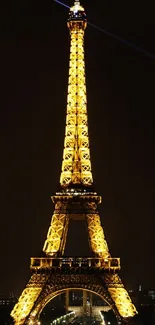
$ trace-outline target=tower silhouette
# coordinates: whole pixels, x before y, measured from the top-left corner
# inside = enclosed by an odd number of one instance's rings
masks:
[[[63,157],[59,191],[52,198],[55,207],[51,222],[43,248],[43,257],[31,258],[30,268],[32,273],[29,281],[26,287],[23,291],[11,314],[16,325],[31,324],[38,324],[41,311],[50,300],[69,289],[76,289],[87,290],[96,294],[103,298],[111,307],[118,318],[128,319],[134,316],[137,312],[132,302],[119,277],[118,272],[120,268],[120,259],[111,257],[101,223],[98,208],[99,203],[101,203],[101,197],[94,191],[90,157],[88,130],[85,73],[84,46],[84,34],[87,24],[87,20],[85,12],[79,1],[75,1],[73,7],[70,8],[69,17],[67,23],[70,33],[71,43],[70,50],[69,74],[66,125]],[[91,253],[89,257],[65,257],[64,254],[69,223],[72,219],[76,221],[81,220],[86,221],[88,232],[88,239]]]

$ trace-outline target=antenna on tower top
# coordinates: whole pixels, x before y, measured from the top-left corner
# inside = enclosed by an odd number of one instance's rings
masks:
[[[75,12],[84,11],[84,9],[81,5],[79,0],[74,0],[74,5],[70,8],[70,12],[71,11]]]
[[[80,6],[80,1],[79,0],[75,0],[74,2],[74,6]]]

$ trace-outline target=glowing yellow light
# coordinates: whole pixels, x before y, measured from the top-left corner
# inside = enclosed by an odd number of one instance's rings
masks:
[[[79,11],[84,11],[84,8],[80,5],[80,1],[75,1],[74,6],[73,5],[70,9],[70,11],[73,11],[75,13]]]
[[[135,306],[133,305],[131,300],[127,292],[124,287],[120,288],[118,287],[116,288],[109,288],[108,290],[111,296],[114,301],[117,308],[121,316],[124,318],[132,317],[136,315],[137,313]]]
[[[71,183],[74,184],[83,184],[87,186],[92,184],[93,182],[91,167],[89,144],[88,132],[87,109],[86,89],[85,72],[84,47],[84,29],[83,24],[76,22],[76,23],[69,25],[71,38],[70,56],[69,73],[68,97],[67,100],[67,109],[66,126],[64,147],[62,169],[60,180],[60,184],[65,187]]]

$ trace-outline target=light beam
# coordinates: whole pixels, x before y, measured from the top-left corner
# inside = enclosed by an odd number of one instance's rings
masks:
[[[63,6],[70,9],[70,7],[62,2],[58,0],[54,0],[54,1]]]

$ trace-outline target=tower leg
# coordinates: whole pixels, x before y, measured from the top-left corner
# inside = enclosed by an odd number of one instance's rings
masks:
[[[67,206],[68,205],[58,201],[55,205],[55,209],[54,213],[52,217],[51,224],[48,231],[47,238],[44,244],[43,250],[46,254],[47,255],[53,256],[57,254],[63,255],[65,247],[67,234],[68,229],[69,219],[66,213],[66,208]]]
[[[88,207],[91,213],[86,215],[87,224],[88,228],[89,238],[91,249],[95,254],[96,255],[102,258],[107,258],[110,256],[107,243],[105,239],[105,237],[103,229],[101,225],[100,217],[97,210],[97,206],[92,202],[91,201],[88,205]]]
[[[31,311],[36,301],[40,295],[45,284],[49,277],[49,275],[47,274],[38,274],[34,273],[31,277],[26,287],[23,291],[17,303],[14,307],[11,313],[12,318],[13,317],[15,325],[20,325],[24,324],[27,317]]]
[[[118,275],[119,274],[112,274],[108,273],[104,278],[106,285],[107,283],[108,292],[109,292],[111,297],[114,302],[117,309],[121,317],[126,318],[132,317],[136,315],[137,313],[136,309],[131,300],[128,293],[124,287],[124,286],[121,280]]]

